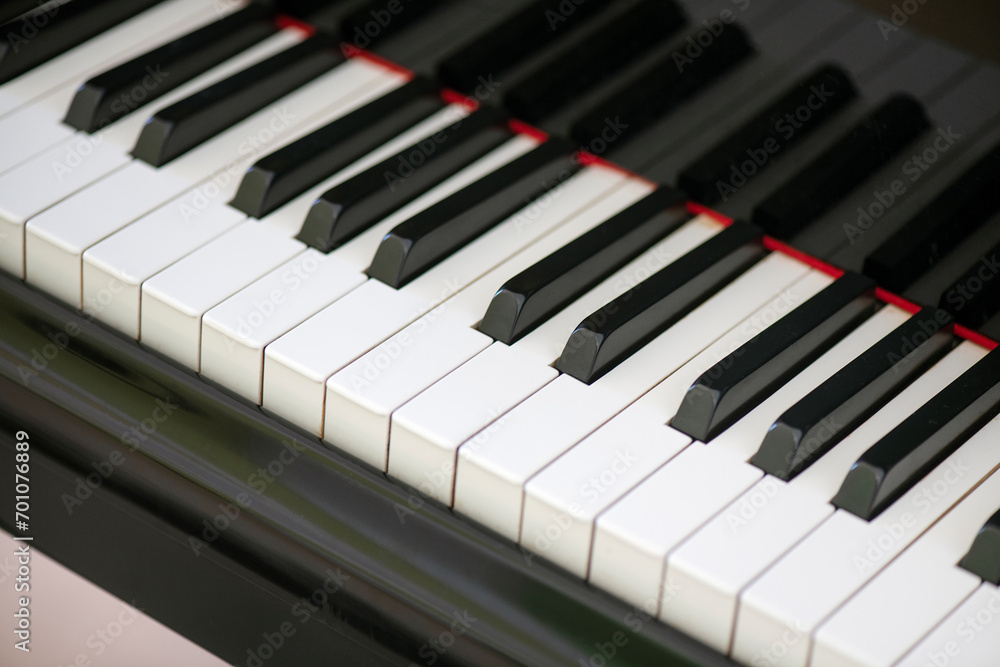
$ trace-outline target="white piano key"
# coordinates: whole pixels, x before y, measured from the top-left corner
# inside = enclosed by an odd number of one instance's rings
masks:
[[[213,242],[199,249],[142,284],[140,339],[143,344],[193,369],[198,371],[202,317],[204,313],[266,272],[297,255],[303,250],[303,245],[291,237],[282,229],[254,222],[240,224]]]
[[[721,652],[728,652],[734,629],[739,594],[753,580],[830,515],[834,509],[829,501],[839,488],[850,467],[866,449],[897,425],[917,406],[921,405],[959,376],[985,354],[984,350],[970,343],[964,343],[930,369],[824,456],[788,483],[768,475],[748,490],[668,556],[666,575],[673,586],[673,597],[661,607],[660,618]]]
[[[761,471],[718,450],[714,450],[700,443],[694,443],[663,466],[626,495],[597,519],[594,531],[589,580],[592,584],[609,591],[631,603],[644,606],[652,602],[652,609],[659,609],[666,554],[709,518],[726,505],[718,500],[727,493],[740,493],[761,479]],[[673,583],[667,580],[665,590],[673,590]]]
[[[186,241],[197,242],[197,235],[184,234],[185,230],[198,227],[206,216],[201,209],[220,206],[234,195],[241,175],[252,163],[258,150],[251,148],[247,138],[271,136],[271,148],[296,139],[388,87],[398,85],[402,78],[360,59],[345,64],[159,169],[135,159],[126,167],[35,217],[26,225],[25,254],[27,281],[80,308],[82,287],[82,254],[91,246],[152,209],[190,188],[195,188],[170,206],[178,210],[153,226],[160,230],[160,236],[138,232],[141,251],[128,252],[132,265],[143,263],[148,269],[135,272],[146,278],[164,263],[142,260],[149,245],[160,245],[160,252],[175,257]],[[96,208],[106,209],[107,215],[93,216],[84,214]]]
[[[326,383],[325,418],[324,441],[384,471],[388,464],[390,418],[394,409],[489,346],[493,341],[489,337],[470,328],[447,320],[427,321],[426,316],[389,339],[331,377]],[[422,330],[420,324],[428,324],[428,329]]]
[[[768,262],[769,257],[755,266],[603,377],[589,386],[567,376],[558,378],[506,415],[504,428],[475,450],[460,447],[456,474],[455,509],[515,541],[519,534],[524,482],[673,372],[672,360],[681,365],[727,331],[797,277],[808,271],[808,267],[794,260]]]
[[[61,121],[78,87],[91,77],[161,45],[167,43],[245,6],[246,2],[234,2],[216,6],[207,5],[203,0],[171,0],[154,6],[24,74],[0,86],[0,118],[30,102],[36,113],[51,112],[56,125]],[[50,119],[38,115],[36,130]],[[0,134],[7,136],[5,124],[0,120]]]
[[[895,664],[929,632],[943,620],[983,582],[980,578],[956,565],[968,550],[979,530],[1000,505],[1000,474],[994,473],[854,596],[817,630],[811,663],[812,667],[878,667]]]
[[[503,426],[503,419],[494,421],[513,407],[524,397],[532,394],[559,375],[553,368],[537,363],[537,359],[514,350],[501,343],[495,343],[481,353],[395,411],[391,419],[391,444],[388,461],[388,474],[419,490],[423,495],[448,505],[453,503],[456,456],[459,446],[480,432],[472,441],[476,444],[484,442]]]
[[[373,279],[319,313],[265,348],[264,403],[265,409],[321,436],[324,416],[325,382],[329,377],[464,288],[478,277],[520,250],[563,224],[592,201],[623,183],[625,176],[614,170],[602,167],[588,167],[558,187],[558,196],[533,219],[525,218],[522,210],[398,291]],[[337,331],[337,338],[330,337],[330,330]],[[365,299],[375,299],[372,305],[366,305]]]
[[[246,214],[226,206],[213,206],[192,219],[184,215],[185,208],[172,202],[159,208],[84,252],[82,264],[82,308],[88,314],[136,339],[140,337],[140,310],[141,288],[143,281],[199,247],[231,229],[246,219]],[[65,255],[79,251],[78,247],[47,259],[40,252],[34,256],[53,268],[53,273],[65,273],[64,301],[77,281],[74,258]],[[181,197],[181,201],[191,198],[190,193]]]
[[[594,523],[599,514],[691,443],[691,439],[654,418],[649,410],[632,410],[637,403],[607,423],[527,482],[520,540],[523,547],[556,563],[583,579],[588,578]]]
[[[739,592],[757,575],[833,512],[833,506],[813,493],[769,475],[758,481],[677,549],[667,556],[666,578],[675,594],[661,606],[659,618],[719,651],[727,654],[731,641]]]
[[[78,133],[0,176],[0,262],[0,267],[23,278],[25,274],[25,225],[28,220],[72,194],[119,169],[131,160],[128,154],[148,117],[157,110],[182,99],[208,85],[222,79],[301,41],[301,31],[287,29],[167,94],[149,105],[93,134]],[[190,165],[198,161],[192,150],[181,164]],[[211,169],[206,174],[202,169],[198,180],[215,171]],[[254,138],[243,135],[240,140],[248,141]],[[79,217],[72,221],[79,224]]]
[[[463,335],[452,330],[473,327],[486,310],[489,300],[506,279],[517,273],[511,266],[513,258],[465,289],[447,305],[433,311],[399,333],[408,343],[392,338],[332,376],[327,385],[327,419],[333,417],[337,423],[367,423],[372,427],[362,432],[339,429],[327,441],[384,470],[387,464],[387,444],[391,412],[492,343],[490,339],[478,339],[478,346],[449,347],[444,338]],[[628,279],[652,262],[660,265],[677,258],[722,228],[721,224],[702,217],[691,222],[628,264],[513,346],[530,350],[539,357],[539,364],[550,365],[558,358],[561,347],[579,321],[629,288]],[[649,185],[635,180],[616,191],[559,230],[580,229],[580,234],[625,208],[650,191]],[[553,233],[530,248],[531,255],[537,255],[540,244],[552,252],[563,246],[562,234]],[[369,381],[372,365],[384,358],[393,358],[392,365]],[[420,356],[429,354],[452,360],[435,368],[421,361]],[[402,370],[421,368],[425,373],[417,374]],[[435,342],[425,343],[424,338],[434,338]]]
[[[981,667],[993,664],[1000,653],[1000,632],[997,628],[1000,623],[1000,587],[984,581],[976,590],[895,667]]]
[[[363,274],[329,258],[323,253],[308,249],[211,309],[203,317],[200,370],[203,376],[219,383],[256,404],[261,404],[263,373],[263,350],[266,345],[288,331],[294,325],[306,320],[331,302],[365,282],[366,278]]]
[[[769,659],[781,666],[806,666],[813,644],[813,634],[822,622],[887,565],[1000,463],[1000,451],[994,446],[1000,434],[1000,419],[994,419],[879,516],[869,523],[841,509],[836,512],[745,590],[741,596],[733,646],[733,657],[745,663]],[[794,628],[791,639],[786,636]]]
[[[279,267],[246,288],[246,293],[230,297],[239,300],[239,306],[223,302],[203,319],[203,336],[214,345],[212,352],[202,352],[202,362],[209,361],[210,367],[202,366],[202,372],[246,398],[260,404],[262,400],[263,348],[365,281],[364,270],[381,236],[396,223],[465,186],[491,170],[536,145],[536,141],[526,138],[515,138],[388,217],[354,239],[324,256],[328,265],[324,270],[339,277],[333,281],[324,280],[311,283],[294,302],[282,300],[267,319],[266,330],[254,330],[247,338],[241,334],[248,320],[260,316],[252,302],[272,295],[278,281],[284,287],[288,282],[283,269]],[[290,220],[303,220],[310,203],[335,182],[340,182],[386,153],[391,154],[400,146],[411,143],[411,133],[418,132],[422,136],[450,116],[452,112],[447,112],[419,126],[395,139],[326,182],[275,212]],[[309,249],[299,259],[307,258],[317,251]],[[247,300],[250,293],[262,295]]]

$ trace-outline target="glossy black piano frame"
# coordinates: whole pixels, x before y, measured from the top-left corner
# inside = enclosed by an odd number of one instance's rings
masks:
[[[25,430],[31,442],[31,537],[36,548],[231,663],[243,665],[278,631],[289,635],[264,665],[310,665],[599,664],[602,656],[614,651],[618,664],[723,666],[736,664],[632,607],[571,576],[398,485],[212,387],[107,328],[66,310],[63,305],[0,273],[0,439],[4,460],[14,461],[14,433]],[[0,498],[14,497],[13,474],[0,476]],[[4,512],[0,526],[14,533],[11,513]]]

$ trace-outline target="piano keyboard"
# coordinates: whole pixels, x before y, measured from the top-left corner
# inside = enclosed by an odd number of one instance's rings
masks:
[[[45,479],[71,490],[51,494],[37,543],[122,597],[144,600],[164,621],[234,664],[680,664],[818,667],[985,667],[1000,653],[1000,498],[1000,292],[1000,199],[1000,70],[835,0],[424,1],[251,2],[71,0],[57,7],[10,4],[2,32],[25,38],[25,48],[0,50],[0,263],[5,331],[0,334],[0,422],[32,434]],[[122,574],[71,554],[126,514],[165,528],[122,548]],[[186,593],[139,581],[144,557],[197,580],[219,597],[197,613],[180,602]],[[125,445],[128,463],[92,484],[108,514],[75,514],[73,484]],[[304,624],[298,638],[265,659],[257,646],[284,621]],[[232,614],[210,633],[202,623]],[[301,619],[302,601],[323,592]],[[326,587],[334,570],[349,582]]]

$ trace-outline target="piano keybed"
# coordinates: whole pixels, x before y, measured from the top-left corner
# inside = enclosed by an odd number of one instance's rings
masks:
[[[0,52],[0,310],[0,423],[35,435],[51,495],[37,543],[113,592],[147,601],[162,620],[228,660],[245,662],[262,630],[291,616],[312,590],[330,593],[304,620],[297,646],[274,653],[275,664],[671,664],[919,667],[927,663],[980,667],[996,661],[1000,632],[979,618],[1000,598],[1000,416],[1000,290],[996,286],[1000,209],[992,187],[1000,173],[1000,70],[834,0],[630,0],[626,2],[245,2],[72,0],[20,49]],[[219,597],[199,617],[177,611],[186,592],[139,581],[137,562],[109,574],[71,553],[104,522],[136,531],[121,555],[197,579]],[[103,509],[64,506],[77,472],[124,449],[126,463],[94,488]],[[45,10],[12,6],[2,29],[13,35]],[[221,634],[200,627],[210,611],[232,615]],[[456,631],[452,621],[462,612],[478,620]]]

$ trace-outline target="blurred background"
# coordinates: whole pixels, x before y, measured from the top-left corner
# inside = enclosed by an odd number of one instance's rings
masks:
[[[910,16],[905,26],[923,34],[943,40],[977,56],[1000,63],[1000,1],[991,0],[853,0],[857,4],[889,17],[897,8],[919,6]]]

